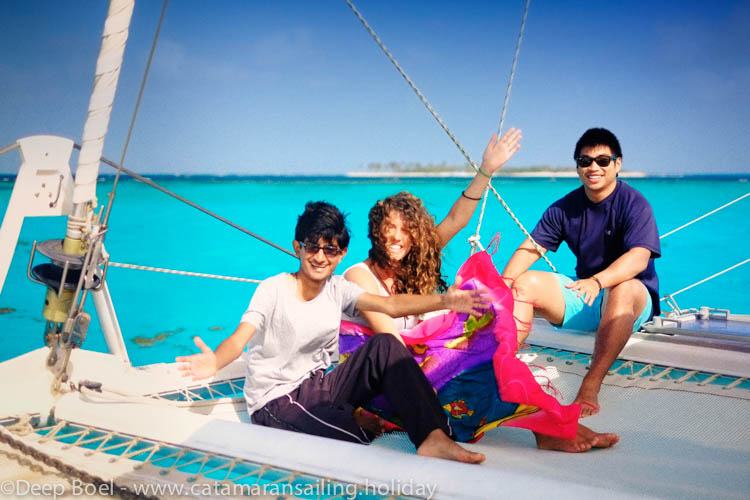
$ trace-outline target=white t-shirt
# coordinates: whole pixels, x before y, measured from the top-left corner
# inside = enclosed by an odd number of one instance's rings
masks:
[[[315,371],[328,368],[338,356],[338,336],[342,312],[352,314],[363,289],[339,275],[330,276],[318,296],[306,302],[297,298],[294,282],[288,273],[283,273],[267,279],[259,284],[241,321],[250,323],[258,329],[249,342],[245,356],[247,368],[244,392],[250,414],[264,406],[267,402],[292,391]]]

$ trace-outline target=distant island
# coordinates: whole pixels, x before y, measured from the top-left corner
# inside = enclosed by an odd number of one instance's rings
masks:
[[[468,164],[462,165],[449,165],[445,163],[438,164],[406,163],[393,161],[388,163],[371,163],[367,165],[366,171],[348,172],[347,177],[375,178],[386,177],[471,177],[475,175],[473,168]],[[557,167],[545,165],[536,165],[534,166],[512,167],[503,168],[495,174],[495,177],[551,177],[572,178],[578,175],[575,167]],[[647,173],[640,171],[634,171],[624,170],[619,173],[621,177],[639,178],[647,177]]]

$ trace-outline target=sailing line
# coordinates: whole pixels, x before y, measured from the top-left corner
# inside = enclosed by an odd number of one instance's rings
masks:
[[[137,180],[154,188],[184,203],[203,212],[208,215],[263,242],[293,257],[297,258],[296,254],[258,235],[219,215],[179,195],[163,187],[152,180],[138,174],[104,157],[100,157],[100,161],[105,164],[114,168],[119,169]],[[79,144],[74,144],[75,148],[80,150]]]
[[[746,197],[750,196],[750,191],[742,196],[721,206],[681,226],[661,236],[660,235],[660,240],[680,230],[689,226],[694,223],[727,207],[745,198]]]

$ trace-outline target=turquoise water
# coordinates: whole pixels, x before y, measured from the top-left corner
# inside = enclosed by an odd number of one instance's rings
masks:
[[[167,178],[158,181],[166,187],[284,247],[291,248],[295,221],[307,200],[327,199],[348,213],[353,240],[340,270],[366,257],[369,246],[366,229],[367,213],[375,200],[405,189],[422,198],[439,221],[469,181],[463,179],[398,180],[366,181],[341,178],[203,179]],[[297,268],[295,259],[142,184],[128,180],[120,184],[106,243],[112,261],[260,279]],[[111,268],[107,278],[131,360],[135,365],[171,361],[175,355],[194,352],[192,337],[199,334],[210,346],[216,346],[234,329],[256,285]],[[662,258],[656,260],[662,294],[672,293],[739,262],[750,256],[749,197],[722,211],[662,240]],[[32,241],[63,237],[65,229],[65,218],[35,218],[26,220],[0,301],[0,331],[4,337],[0,360],[5,360],[42,345],[44,289],[25,278]],[[750,191],[750,184],[743,178],[633,179],[627,181],[650,199],[662,234]],[[578,185],[577,179],[496,179],[492,182],[529,231],[548,205]],[[727,308],[740,313],[750,313],[746,284],[750,281],[750,263],[675,297],[681,307],[709,306]],[[493,196],[488,203],[481,233],[484,245],[499,231],[502,244],[493,259],[500,269],[524,236]],[[444,274],[452,277],[470,251],[466,240],[476,229],[478,211],[470,223],[444,250]],[[574,259],[566,247],[549,256],[561,272],[573,273]],[[87,348],[105,351],[105,344],[94,320],[85,344]],[[4,214],[12,189],[12,181],[0,182],[0,211]],[[100,182],[98,193],[102,200],[111,188],[111,181]],[[534,267],[547,269],[543,261]]]

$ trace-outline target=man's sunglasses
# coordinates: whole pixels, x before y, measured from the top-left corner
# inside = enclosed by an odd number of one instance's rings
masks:
[[[578,167],[585,168],[590,166],[592,162],[596,162],[598,166],[602,167],[606,167],[613,161],[617,159],[617,156],[613,156],[601,155],[594,158],[590,157],[586,155],[582,155],[575,159]]]
[[[326,256],[332,258],[337,256],[343,251],[338,247],[333,245],[329,245],[321,246],[315,243],[309,242],[300,242],[301,246],[305,249],[305,251],[313,255],[318,253],[322,249]]]

